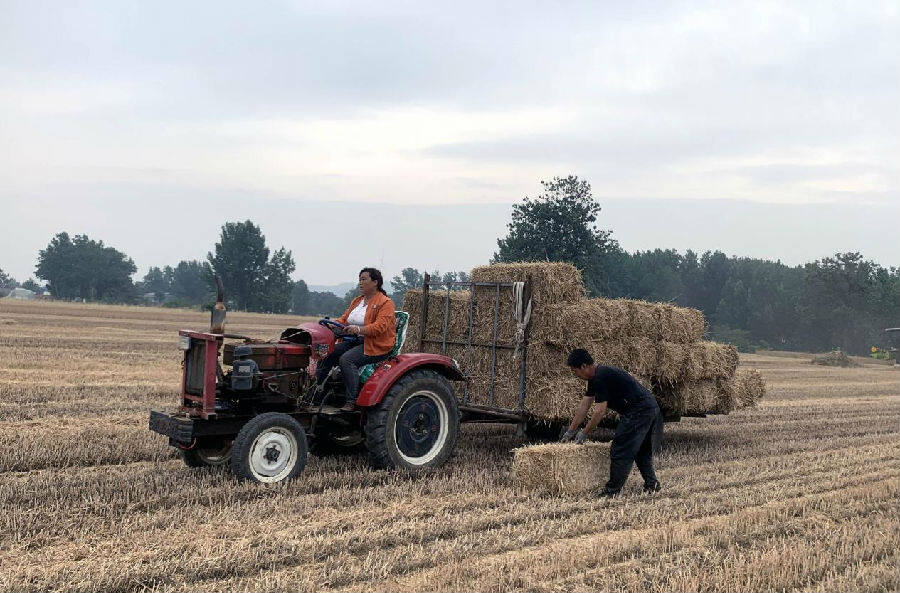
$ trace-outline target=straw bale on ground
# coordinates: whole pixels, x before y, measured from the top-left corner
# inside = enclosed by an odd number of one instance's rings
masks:
[[[610,443],[589,442],[582,445],[567,443],[563,444],[557,443],[528,446],[515,449],[512,472],[514,481],[521,487],[559,494],[582,494],[599,488],[608,478],[609,456]]]
[[[810,363],[826,366],[834,366],[847,368],[861,366],[851,359],[843,352],[839,350],[836,350],[825,354],[816,356],[811,359]]]

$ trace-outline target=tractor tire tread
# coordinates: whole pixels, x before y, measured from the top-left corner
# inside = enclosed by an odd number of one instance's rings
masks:
[[[394,399],[401,394],[416,381],[427,380],[439,383],[450,396],[451,414],[451,422],[449,440],[449,448],[452,452],[459,429],[459,418],[458,405],[452,388],[448,380],[439,372],[429,369],[418,369],[410,372],[398,380],[388,391],[380,403],[368,413],[364,429],[369,465],[375,469],[398,469],[388,450],[387,435],[389,417]],[[441,457],[447,458],[449,454]]]
[[[303,426],[290,415],[277,412],[268,412],[256,416],[250,420],[243,426],[234,440],[230,465],[233,474],[240,481],[256,481],[248,462],[249,450],[257,436],[264,430],[271,426],[279,426],[291,430],[297,439],[298,453],[297,462],[291,473],[281,481],[288,481],[298,476],[303,470],[307,462],[308,452],[308,444]]]

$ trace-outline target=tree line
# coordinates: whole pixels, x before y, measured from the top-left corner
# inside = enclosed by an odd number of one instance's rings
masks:
[[[777,261],[729,256],[719,250],[700,253],[658,249],[630,253],[622,249],[611,231],[599,228],[601,208],[587,181],[570,175],[542,182],[542,193],[513,205],[506,236],[498,239],[492,262],[525,261],[570,261],[581,269],[589,297],[645,299],[701,309],[708,320],[710,338],[733,343],[745,351],[760,347],[795,350],[819,351],[837,348],[853,354],[865,354],[872,345],[883,345],[885,328],[900,326],[900,269],[883,267],[857,253],[838,253],[803,265],[789,266]],[[31,279],[19,284],[0,269],[0,296],[17,286],[52,293],[53,298],[128,303],[141,302],[174,306],[209,306],[214,300],[214,274],[222,277],[230,308],[250,311],[328,316],[340,314],[358,292],[354,287],[343,296],[310,290],[305,281],[290,278],[297,268],[290,249],[269,249],[260,228],[249,220],[223,224],[219,239],[204,260],[183,260],[174,265],[150,268],[140,281],[132,282],[137,266],[124,253],[84,235],[57,234],[39,254],[35,275],[46,282],[46,287]],[[399,307],[406,290],[422,286],[424,272],[407,266],[385,286]],[[466,272],[430,272],[443,281],[469,281]]]
[[[222,278],[229,307],[246,311],[336,316],[343,312],[358,292],[354,287],[341,297],[326,291],[311,291],[304,280],[293,281],[290,275],[297,269],[291,251],[281,247],[274,251],[269,248],[259,226],[248,220],[241,222],[227,222],[222,226],[219,239],[204,261],[184,260],[175,265],[152,266],[139,282],[131,281],[137,267],[127,255],[85,235],[70,236],[67,232],[58,233],[38,255],[35,275],[47,283],[40,285],[33,279],[20,283],[0,270],[0,297],[18,286],[40,293],[48,292],[58,299],[122,303],[158,304],[169,307],[211,306],[215,298],[215,274]],[[423,274],[412,268],[406,268],[390,282],[391,296],[400,304],[407,289],[422,284]],[[466,272],[435,272],[431,274],[448,281],[468,281]]]
[[[694,252],[659,249],[629,253],[622,249],[610,231],[597,228],[601,208],[587,181],[571,176],[542,182],[543,192],[514,206],[506,237],[499,239],[492,261],[501,262],[530,260],[571,261],[581,269],[589,297],[629,298],[672,303],[701,310],[708,319],[710,338],[733,343],[744,351],[759,347],[808,351],[820,351],[838,348],[852,354],[866,354],[872,345],[885,345],[884,328],[900,326],[900,269],[883,267],[857,253],[838,253],[797,267],[755,258],[730,257],[720,251]]]

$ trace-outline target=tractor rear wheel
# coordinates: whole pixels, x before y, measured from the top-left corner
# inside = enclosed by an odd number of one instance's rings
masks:
[[[232,445],[232,441],[227,441],[216,446],[197,447],[190,449],[184,449],[180,451],[183,461],[189,467],[219,467],[228,465],[231,459]]]
[[[442,465],[452,454],[458,434],[460,417],[457,400],[447,379],[437,372],[430,370],[414,370],[396,382],[377,406],[368,414],[365,426],[366,445],[368,450],[370,465],[380,469],[397,469],[413,473]]]
[[[263,483],[276,483],[296,478],[303,470],[307,461],[308,447],[304,428],[297,420],[287,414],[270,412],[255,417],[245,424],[235,439],[231,457],[231,467],[234,474],[239,480],[247,480]]]

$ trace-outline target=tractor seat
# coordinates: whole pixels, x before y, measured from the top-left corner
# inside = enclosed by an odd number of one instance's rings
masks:
[[[360,378],[360,385],[364,384],[373,374],[377,366],[385,362],[398,355],[405,341],[406,337],[409,313],[404,311],[395,311],[396,338],[394,348],[389,352],[389,357],[380,363],[374,363],[363,366],[360,370],[359,376]]]

